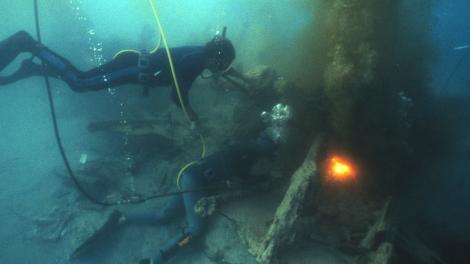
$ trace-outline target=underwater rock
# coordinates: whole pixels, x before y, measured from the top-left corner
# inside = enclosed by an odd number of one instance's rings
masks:
[[[215,196],[217,203],[223,205],[222,210],[217,209],[214,214],[213,222],[205,238],[205,252],[214,263],[252,264],[257,263],[254,255],[249,250],[259,243],[264,235],[267,231],[272,217],[281,198],[278,194],[271,194],[257,189],[249,192],[243,191],[234,192],[229,194]]]
[[[69,224],[73,217],[73,212],[72,208],[66,206],[64,207],[58,207],[56,206],[48,213],[43,216],[32,219],[35,227],[32,231],[32,236],[43,241],[57,242],[63,238],[68,232]]]
[[[104,216],[102,211],[95,212],[82,212],[77,218],[71,225],[69,229],[70,237],[69,246],[70,244],[70,256],[72,256],[75,250],[80,247],[83,243],[85,241],[91,236],[97,232],[98,228],[104,224],[107,220],[106,216]],[[96,251],[103,248],[97,246]],[[105,244],[101,246],[106,246]]]
[[[252,88],[248,91],[255,94],[257,90],[260,90],[268,88],[273,86],[278,76],[277,72],[271,67],[266,65],[257,65],[256,67],[249,71],[245,73],[246,77],[254,81],[250,84],[250,88]]]
[[[126,164],[125,159],[115,158],[102,158],[100,159],[92,160],[82,165],[77,169],[76,174],[78,180],[83,188],[92,196],[99,200],[107,200],[116,196],[127,196],[134,192],[132,185],[133,177],[128,163]]]
[[[255,102],[257,106],[267,110],[273,105],[279,102],[282,95],[280,92],[284,92],[285,86],[283,88],[283,84],[278,81],[282,80],[274,69],[271,67],[263,65],[259,65],[252,70],[246,74],[249,79],[253,80],[247,89],[248,94],[253,102]],[[287,86],[287,83],[284,84]]]
[[[235,79],[229,75],[223,75],[225,81],[239,89],[241,91],[250,95],[257,95],[260,91],[272,88],[275,81],[278,77],[277,73],[272,67],[265,65],[257,65],[252,69],[242,74],[238,74],[237,79]]]
[[[233,221],[237,220],[229,219],[222,217],[216,217],[211,220],[211,227],[205,236],[203,249],[205,254],[211,261],[211,263],[224,264],[255,264],[256,262],[254,257],[247,252],[246,246],[237,234],[239,227],[238,228],[239,223]]]
[[[242,100],[244,104],[254,104],[261,108],[265,108],[271,106],[279,101],[279,99],[287,86],[287,82],[278,82],[279,80],[283,80],[272,67],[265,65],[257,65],[252,69],[242,74],[244,82],[238,82],[228,76],[224,78],[227,82],[237,88],[249,98]]]

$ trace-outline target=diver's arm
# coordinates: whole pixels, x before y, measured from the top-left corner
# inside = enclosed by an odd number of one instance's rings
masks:
[[[236,70],[232,67],[231,67],[228,71],[224,73],[224,77],[233,77],[237,79],[241,80],[247,84],[248,85],[253,85],[255,80],[254,80],[246,76],[240,72]]]
[[[244,92],[249,92],[251,87],[257,86],[256,85],[256,80],[248,77],[234,69],[235,68],[231,68],[221,76],[223,77],[223,78],[235,87],[239,89]]]

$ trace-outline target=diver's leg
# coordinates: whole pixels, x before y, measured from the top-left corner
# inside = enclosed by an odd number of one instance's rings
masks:
[[[134,224],[151,225],[162,224],[167,222],[171,219],[175,217],[179,214],[183,213],[183,199],[180,194],[176,196],[173,196],[169,202],[162,211],[155,212],[151,213],[147,212],[132,212],[128,213],[125,217],[125,224]]]
[[[201,191],[199,192],[188,192],[183,194],[183,200],[184,204],[187,223],[187,226],[184,233],[190,234],[192,237],[196,237],[200,236],[203,227],[204,219],[200,214],[196,213],[195,208],[196,203],[202,198],[204,197],[205,193]],[[183,190],[201,190],[205,187],[200,179],[199,175],[186,174],[182,180],[182,186]]]
[[[41,45],[37,45],[33,52],[34,55],[38,58],[45,64],[49,71],[53,73],[58,76],[69,85],[72,90],[76,92],[85,92],[90,90],[89,87],[93,86],[101,86],[97,89],[102,89],[107,88],[103,85],[99,85],[104,82],[102,77],[89,80],[83,80],[81,77],[84,73],[76,68],[70,61],[51,50],[45,46]]]
[[[50,77],[58,78],[57,74],[56,74],[46,67],[44,67],[41,65],[33,62],[32,59],[27,59],[22,62],[22,63],[20,67],[17,71],[10,75],[6,76],[0,76],[0,85],[5,85],[10,84],[29,77],[36,76],[44,75],[45,74]]]
[[[140,70],[137,66],[138,54],[127,54],[89,71],[83,72],[77,69],[70,61],[43,45],[38,43],[29,35],[25,32],[20,32],[15,39],[22,39],[20,47],[17,53],[24,51],[29,51],[38,58],[46,65],[48,72],[54,76],[58,76],[70,86],[73,91],[78,92],[84,92],[104,89],[131,82],[137,82],[138,76]],[[15,58],[13,57],[10,61]],[[9,41],[9,43],[14,41]]]
[[[33,53],[33,49],[34,50],[37,43],[27,32],[23,31],[19,31],[8,38],[0,42],[0,73],[8,65],[22,52],[29,52]]]
[[[0,72],[17,57],[21,52],[29,52],[43,61],[47,66],[49,75],[55,76],[59,76],[70,85],[73,89],[76,87],[74,81],[81,73],[66,59],[42,45],[35,40],[25,31],[20,31],[0,43]],[[23,69],[20,68],[20,70],[9,76],[3,77],[0,78],[0,84],[8,84],[30,76],[37,75],[40,71],[31,68]],[[77,91],[81,91],[78,88]]]
[[[138,81],[138,75],[140,71],[137,65],[138,58],[138,54],[127,54],[87,72],[80,71],[71,64],[68,60],[36,41],[25,31],[20,31],[15,34],[4,41],[0,42],[0,72],[22,52],[29,52],[43,61],[47,66],[49,70],[53,72],[55,76],[59,76],[63,80],[76,92],[83,92],[104,89],[127,83],[134,83]],[[19,75],[8,78],[4,78],[2,83],[9,83],[14,82]]]
[[[75,76],[70,76],[69,86],[74,86],[76,90],[92,91],[114,87],[120,85],[132,83],[138,83],[138,76],[140,72],[138,65],[139,53],[129,53],[123,54],[116,58],[100,66],[85,72],[76,73]]]
[[[132,54],[112,60],[104,64],[86,72],[79,71],[67,60],[46,47],[41,47],[36,56],[44,61],[48,67],[53,69],[74,91],[79,92],[95,91],[113,87],[124,84],[133,83],[137,83],[140,70],[137,64],[139,54]]]
[[[199,238],[202,233],[205,218],[195,212],[194,207],[197,202],[204,196],[204,192],[189,192],[184,194],[183,193],[183,198],[187,222],[188,226],[184,229],[182,234],[175,239],[166,244],[157,254],[154,258],[154,264],[164,263],[176,253],[179,249],[184,247],[190,243],[193,239]],[[188,173],[188,174],[183,175],[182,182],[183,190],[196,190],[201,189],[204,187],[197,174]]]
[[[118,227],[122,226],[126,224],[150,224],[148,225],[163,223],[167,221],[171,218],[175,216],[178,212],[182,212],[183,204],[183,200],[181,196],[174,196],[164,210],[158,213],[148,214],[150,213],[132,213],[126,214],[120,211],[116,210],[112,212],[102,226],[95,231],[88,239],[73,252],[72,256],[77,256],[81,255],[84,251],[88,250],[97,241],[105,238]]]

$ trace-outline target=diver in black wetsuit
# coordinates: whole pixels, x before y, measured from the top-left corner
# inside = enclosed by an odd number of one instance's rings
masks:
[[[9,76],[0,76],[0,85],[5,85],[32,76],[44,74],[61,79],[67,83],[73,91],[80,92],[94,91],[126,84],[140,84],[145,87],[144,94],[148,93],[149,87],[174,85],[172,76],[165,49],[159,49],[151,53],[127,52],[120,53],[107,63],[85,72],[78,70],[66,59],[37,42],[26,31],[20,31],[0,43],[0,72],[16,58],[21,52],[28,52],[39,59],[45,64],[45,68],[29,59],[23,61],[19,70]],[[170,49],[183,102],[192,121],[197,121],[197,116],[190,106],[188,100],[188,92],[194,80],[206,69],[215,74],[230,74],[237,78],[244,78],[232,68],[231,64],[235,57],[235,50],[230,41],[225,38],[225,28],[224,33],[216,36],[204,46],[187,46]],[[177,94],[176,89],[172,89],[172,99],[178,107],[181,107]]]
[[[176,254],[179,249],[183,248],[202,235],[207,218],[203,217],[195,211],[195,205],[200,199],[209,195],[214,194],[215,190],[223,191],[235,187],[233,186],[248,188],[252,183],[260,180],[260,175],[254,175],[252,171],[253,166],[260,160],[264,158],[268,158],[273,157],[278,145],[269,137],[265,134],[263,134],[255,140],[236,144],[199,161],[187,169],[182,176],[181,183],[182,190],[206,190],[208,191],[186,192],[172,198],[162,210],[154,212],[132,212],[125,214],[116,210],[111,214],[110,218],[119,223],[132,224],[140,224],[155,225],[167,223],[179,215],[184,214],[187,222],[187,227],[183,230],[182,234],[171,240],[158,250],[153,258],[144,259],[139,262],[142,264],[159,264],[164,263],[170,258]]]
[[[155,255],[151,258],[141,259],[140,264],[163,264],[171,258],[181,249],[201,237],[206,227],[207,217],[196,211],[196,206],[202,198],[236,189],[253,190],[253,185],[267,180],[268,172],[256,168],[257,163],[265,159],[273,158],[278,148],[279,136],[266,130],[255,139],[231,145],[195,163],[187,168],[181,177],[181,192],[171,197],[163,209],[149,211],[133,211],[125,213],[117,210],[113,211],[101,227],[72,253],[72,258],[78,257],[91,248],[95,247],[98,241],[107,238],[107,234],[114,232],[117,227],[127,225],[158,225],[168,223],[180,216],[185,216],[186,226],[181,233],[156,250]]]
[[[139,264],[161,264],[166,262],[180,250],[199,238],[203,233],[208,218],[196,211],[196,206],[202,198],[233,189],[252,189],[253,185],[266,180],[267,172],[254,169],[257,163],[262,160],[272,158],[277,150],[279,141],[274,134],[263,132],[258,138],[232,145],[199,161],[187,168],[181,178],[181,193],[174,196],[168,201],[163,209],[150,212],[135,211],[126,213],[116,210],[112,212],[103,226],[76,249],[72,255],[73,258],[82,255],[83,251],[95,246],[97,241],[106,237],[105,233],[113,232],[118,226],[127,225],[157,225],[167,223],[184,214],[187,224],[180,234],[157,249],[154,257],[142,259]]]

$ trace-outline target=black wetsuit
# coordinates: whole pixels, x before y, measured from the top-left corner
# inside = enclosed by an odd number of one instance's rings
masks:
[[[274,142],[266,136],[263,135],[256,140],[234,145],[227,148],[206,158],[201,160],[194,165],[188,168],[182,177],[181,182],[181,186],[182,190],[201,190],[205,189],[208,191],[193,192],[183,193],[182,195],[173,197],[164,209],[156,212],[133,212],[128,214],[127,218],[127,222],[131,224],[160,224],[168,222],[176,216],[184,212],[186,217],[187,225],[182,234],[164,245],[159,251],[154,258],[154,263],[157,264],[163,263],[171,257],[181,248],[185,246],[192,240],[198,238],[202,234],[206,219],[202,216],[196,213],[194,209],[195,204],[202,198],[209,195],[215,191],[212,190],[226,190],[228,181],[231,186],[246,187],[256,181],[250,171],[252,167],[259,159],[271,157],[276,150],[276,146]]]
[[[126,84],[140,84],[146,87],[165,86],[174,85],[165,49],[160,49],[138,60],[141,55],[136,52],[124,52],[105,64],[85,72],[79,70],[66,59],[37,42],[26,32],[21,31],[0,43],[0,73],[20,52],[30,52],[46,64],[46,74],[64,80],[75,92],[83,92],[99,90]],[[188,46],[170,49],[182,97],[184,103],[188,106],[188,92],[193,82],[203,70],[205,60],[202,46]],[[30,61],[24,61],[19,71],[9,76],[0,77],[0,85],[5,85],[32,76],[45,73],[40,66]],[[176,89],[172,89],[172,100],[180,107],[179,100],[177,96]]]

